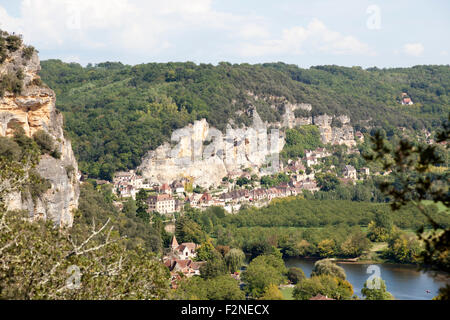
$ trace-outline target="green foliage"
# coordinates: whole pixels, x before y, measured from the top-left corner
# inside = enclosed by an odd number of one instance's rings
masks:
[[[283,294],[275,284],[271,284],[267,287],[266,287],[264,292],[260,298],[260,300],[284,300]]]
[[[39,161],[40,152],[36,143],[25,135],[22,130],[17,130],[13,138],[0,137],[0,210],[2,210],[4,205],[5,197],[12,192],[20,191],[26,194],[30,193],[34,200],[38,196],[39,196],[48,189],[49,185],[34,169]]]
[[[306,126],[297,127],[293,129],[287,129],[286,132],[285,145],[281,154],[282,159],[294,159],[305,156],[305,150],[313,150],[319,147],[322,147],[323,145],[320,138],[320,133],[317,126],[313,125],[304,125]]]
[[[207,240],[207,236],[205,233],[197,223],[186,216],[182,216],[176,220],[176,235],[177,239],[181,242],[187,242],[202,243]]]
[[[48,153],[52,152],[54,148],[54,143],[55,145],[53,138],[45,131],[41,129],[42,130],[38,130],[33,136],[33,140],[34,139],[41,149],[42,153]]]
[[[316,295],[320,294],[329,298],[340,300],[347,300],[352,299],[353,295],[353,288],[351,284],[346,280],[336,277],[329,275],[323,274],[325,275],[316,276],[302,280],[299,284],[297,284],[293,292],[293,297],[297,300],[308,300]]]
[[[8,213],[0,212],[0,245],[2,249],[0,256],[2,263],[0,267],[0,299],[115,299],[163,299],[168,296],[169,282],[169,272],[153,255],[141,249],[133,250],[127,250],[116,232],[106,232],[108,225],[96,228],[90,236],[85,237],[84,233],[78,233],[80,228],[76,227],[70,230],[58,230],[49,223],[38,221],[32,222],[18,213]],[[77,273],[79,277],[79,287],[77,287]]]
[[[112,225],[117,229],[122,236],[126,237],[123,241],[127,248],[132,250],[141,247],[150,252],[160,253],[162,249],[162,236],[164,236],[163,230],[157,230],[151,225],[147,223],[137,216],[136,202],[130,198],[125,204],[121,213],[113,206],[111,189],[107,186],[102,186],[96,189],[91,183],[82,183],[80,190],[79,207],[74,219],[74,226],[88,226],[94,223],[105,223],[109,218]],[[85,232],[89,232],[88,228]]]
[[[199,246],[196,251],[197,255],[196,257],[198,261],[207,261],[211,260],[216,257],[216,250],[211,242],[212,241],[206,241]]]
[[[385,212],[377,212],[375,215],[375,219],[369,223],[368,228],[368,238],[373,241],[380,242],[387,241],[390,237],[393,231],[393,227],[392,218]]]
[[[4,95],[6,91],[11,92],[16,95],[17,95],[21,94],[23,87],[23,82],[18,76],[16,73],[6,73],[0,77],[0,97],[1,99]],[[20,77],[20,72],[19,75]]]
[[[387,291],[385,281],[380,278],[373,278],[372,280],[368,280],[364,283],[364,287],[361,290],[362,295],[364,296],[366,300],[394,300],[394,298],[392,294]]]
[[[224,258],[229,272],[231,273],[235,272],[239,270],[243,264],[245,259],[245,255],[243,251],[239,249],[235,248],[233,248],[226,254]]]
[[[334,190],[339,186],[340,182],[336,175],[330,173],[326,173],[320,174],[320,173],[316,175],[315,175],[317,182],[318,187],[320,187],[320,190],[325,191],[330,191]]]
[[[223,258],[221,254],[214,250],[212,253],[212,255],[202,267],[201,265],[200,271],[201,277],[205,279],[209,279],[217,277],[228,273],[227,271],[227,267]]]
[[[292,282],[290,283],[296,284],[300,282],[306,278],[306,277],[302,269],[297,267],[292,267],[288,269],[287,278]]]
[[[246,286],[246,290],[254,299],[262,296],[267,287],[271,285],[278,285],[286,281],[285,275],[287,272],[281,257],[271,254],[267,255],[261,255],[252,260],[245,271],[242,274],[242,279]]]
[[[196,276],[183,280],[182,280],[174,294],[174,299],[191,300],[244,300],[245,298],[244,292],[239,287],[239,282],[228,275],[224,275],[209,279],[204,279]]]
[[[450,131],[450,114],[448,114],[448,121],[443,122],[442,127],[436,135],[436,142],[445,144],[445,152],[436,144],[427,145],[420,143],[414,143],[406,138],[400,140],[396,146],[392,147],[386,143],[383,132],[377,131],[371,140],[373,144],[371,153],[365,156],[367,160],[381,162],[384,169],[393,171],[390,177],[380,184],[380,190],[394,199],[391,204],[393,211],[398,210],[406,205],[413,204],[427,220],[427,224],[432,226],[432,232],[424,232],[426,225],[422,226],[417,232],[418,238],[424,242],[425,248],[421,254],[421,258],[426,266],[430,268],[437,268],[446,271],[450,271],[450,229],[448,225],[438,221],[423,201],[426,200],[445,205],[446,210],[439,210],[447,213],[450,202],[448,185],[449,173],[447,162]],[[405,239],[396,239],[401,259],[410,260]],[[433,170],[440,167],[445,170]]]
[[[323,275],[328,275],[339,278],[346,281],[346,277],[345,270],[341,267],[332,262],[332,260],[328,259],[322,259],[324,260],[320,260],[316,261],[312,270],[311,277]]]
[[[373,125],[383,127],[387,130],[402,126],[410,128],[432,127],[448,111],[449,66],[420,66],[409,68],[366,70],[333,66],[325,66],[306,69],[281,63],[257,65],[223,63],[218,65],[186,63],[153,63],[131,66],[109,62],[85,67],[72,63],[68,64],[57,60],[42,61],[41,77],[58,95],[58,109],[64,113],[66,130],[73,143],[74,150],[81,170],[93,177],[110,179],[113,172],[136,167],[147,150],[154,149],[170,137],[172,131],[200,118],[206,118],[210,125],[223,130],[231,118],[238,125],[252,123],[247,115],[238,115],[237,110],[247,110],[250,105],[255,105],[263,121],[278,122],[284,112],[282,104],[274,107],[263,99],[255,100],[244,92],[251,91],[260,97],[283,96],[291,103],[300,102],[311,103],[313,107],[312,114],[350,114],[354,124],[372,117]],[[318,146],[317,128],[307,126],[302,129],[291,129],[288,134],[293,144],[289,153],[302,154],[301,148]],[[407,92],[415,102],[415,106],[401,107],[396,97],[403,91]],[[297,130],[306,130],[308,139],[304,140]]]
[[[36,50],[33,46],[26,46],[23,50],[22,55],[26,60],[30,60]]]
[[[9,51],[14,52],[18,50],[22,44],[22,40],[19,36],[13,35],[8,35],[6,38],[6,47]]]
[[[419,257],[423,249],[421,244],[417,237],[413,234],[406,234],[402,232],[398,232],[390,238],[388,242],[388,246],[383,253],[383,257],[392,261],[399,263],[410,263],[415,264],[419,262]]]

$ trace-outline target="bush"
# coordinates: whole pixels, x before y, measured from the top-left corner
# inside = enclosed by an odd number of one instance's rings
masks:
[[[3,75],[0,79],[0,97],[3,97],[4,93],[7,91],[14,93],[16,95],[20,94],[22,92],[23,84],[23,80],[19,79],[17,74],[13,74],[7,73],[9,74]],[[20,77],[20,72],[19,75]]]
[[[287,276],[291,283],[296,284],[306,278],[306,277],[302,269],[297,267],[290,267],[288,271]]]
[[[313,276],[326,275],[330,275],[341,279],[344,280],[346,279],[346,275],[344,270],[342,267],[338,266],[329,259],[322,259],[324,260],[320,260],[315,263],[311,274],[312,278]]]
[[[9,35],[6,39],[7,46],[6,44],[6,46],[9,51],[14,52],[18,50],[22,44],[22,40],[19,36],[13,35]]]
[[[44,154],[47,154],[53,152],[54,146],[54,141],[52,137],[46,132],[43,130],[38,130],[33,136],[33,138],[39,146],[41,150]]]
[[[22,55],[22,57],[26,59],[26,60],[30,60],[34,52],[36,51],[34,47],[32,46],[26,46],[28,47],[24,48]]]

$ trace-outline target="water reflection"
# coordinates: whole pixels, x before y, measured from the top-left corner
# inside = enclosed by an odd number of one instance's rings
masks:
[[[446,284],[445,280],[434,278],[429,272],[418,271],[416,267],[407,265],[387,264],[376,264],[380,269],[382,279],[385,281],[388,291],[392,293],[396,299],[405,300],[430,300],[438,294],[438,289]],[[336,263],[345,269],[347,276],[347,280],[353,285],[355,294],[362,298],[361,290],[365,282],[371,274],[367,273],[367,269],[371,264],[358,264],[340,263]],[[304,271],[307,276],[310,276],[315,260],[311,259],[297,258],[290,258],[285,260],[286,267],[299,267]]]

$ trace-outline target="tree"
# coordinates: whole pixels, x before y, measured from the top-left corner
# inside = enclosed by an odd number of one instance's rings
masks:
[[[329,173],[326,173],[322,174],[317,174],[316,177],[318,187],[323,191],[328,191],[335,190],[338,185],[340,184],[339,179],[333,174]]]
[[[329,257],[334,255],[334,250],[335,244],[334,240],[330,239],[325,239],[319,242],[317,247],[319,255],[322,257]]]
[[[376,212],[375,219],[369,223],[368,228],[368,233],[367,235],[370,240],[375,241],[383,242],[388,240],[391,235],[393,231],[393,225],[391,217],[385,212]]]
[[[167,297],[169,289],[169,271],[153,254],[140,248],[133,250],[126,249],[121,238],[111,227],[110,220],[98,227],[93,225],[91,231],[86,233],[87,226],[68,230],[58,230],[46,221],[31,221],[20,213],[0,212],[0,258],[2,262],[0,269],[0,299],[162,299]]]
[[[205,300],[245,300],[245,293],[239,288],[239,282],[228,275],[223,275],[214,278],[206,279],[198,277],[193,277],[181,280],[178,287],[173,295],[173,299],[192,300],[200,299]]]
[[[210,240],[208,240],[200,245],[197,249],[196,252],[196,260],[199,261],[208,261],[216,257],[216,251]]]
[[[290,283],[296,284],[306,278],[306,277],[302,269],[297,267],[292,267],[288,269],[287,278],[292,282]]]
[[[357,257],[361,255],[362,253],[370,248],[370,242],[364,234],[358,228],[358,231],[349,235],[345,241],[341,244],[341,248],[342,254],[348,257]]]
[[[448,170],[440,172],[431,172],[432,167],[446,165],[446,161],[438,150],[438,144],[425,145],[413,143],[407,139],[402,139],[394,150],[387,144],[381,132],[377,132],[371,139],[373,145],[371,154],[366,154],[365,158],[370,161],[378,161],[382,163],[385,170],[392,170],[391,178],[382,182],[379,187],[381,191],[393,198],[391,206],[394,211],[410,203],[414,204],[427,219],[433,228],[432,232],[424,232],[424,225],[416,233],[425,245],[425,249],[421,254],[421,259],[427,268],[437,268],[446,271],[450,271],[450,228],[439,223],[427,212],[423,200],[431,200],[435,203],[442,203],[448,212],[450,202],[448,188]],[[436,142],[443,142],[448,150],[450,131],[450,114],[448,114],[448,120],[443,123],[442,130],[436,134]],[[441,298],[450,300],[450,295],[446,295],[444,289]]]
[[[294,299],[299,300],[307,300],[319,294],[326,296],[333,299],[344,300],[348,300],[352,298],[354,293],[352,285],[348,281],[331,275],[324,274],[317,276],[312,276],[311,278],[307,278],[298,283],[294,289],[293,294]]]
[[[379,278],[374,278],[370,280],[368,280],[364,283],[364,287],[361,289],[361,293],[362,293],[366,300],[393,300],[394,298],[392,294],[387,291],[385,281],[378,277]]]
[[[232,273],[238,271],[244,262],[245,258],[245,255],[243,251],[239,249],[235,248],[232,248],[225,256],[225,261],[227,265],[229,272]]]
[[[221,254],[214,250],[212,257],[200,268],[200,273],[202,278],[207,279],[209,279],[217,277],[221,275],[227,274],[227,267],[223,258]]]
[[[320,260],[316,261],[313,267],[312,271],[311,276],[328,275],[334,276],[343,280],[347,279],[346,278],[345,270],[341,267],[332,262],[330,259],[322,259],[324,260]]]
[[[284,299],[283,295],[279,289],[275,284],[270,284],[269,286],[265,288],[264,292],[260,298],[258,299],[261,300],[284,300]]]
[[[186,216],[182,216],[177,219],[175,224],[176,236],[179,241],[184,242],[204,243],[207,239],[207,235],[205,233],[197,223]]]
[[[285,281],[285,277],[286,269],[283,260],[277,256],[269,254],[270,255],[261,255],[251,261],[246,270],[242,275],[242,279],[246,285],[247,292],[255,298],[259,298],[270,284],[278,285]]]

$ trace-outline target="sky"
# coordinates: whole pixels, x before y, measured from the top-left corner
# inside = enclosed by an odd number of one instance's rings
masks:
[[[316,65],[331,65],[374,67],[405,67],[423,64],[450,64],[450,0],[409,1],[399,0],[308,0],[166,0],[162,1],[144,0],[0,0],[0,29],[22,34],[26,43],[39,49],[41,60],[56,59],[83,64],[116,61],[131,65],[152,62],[187,61],[216,64],[222,61],[234,63],[259,63],[280,61],[306,68]]]

